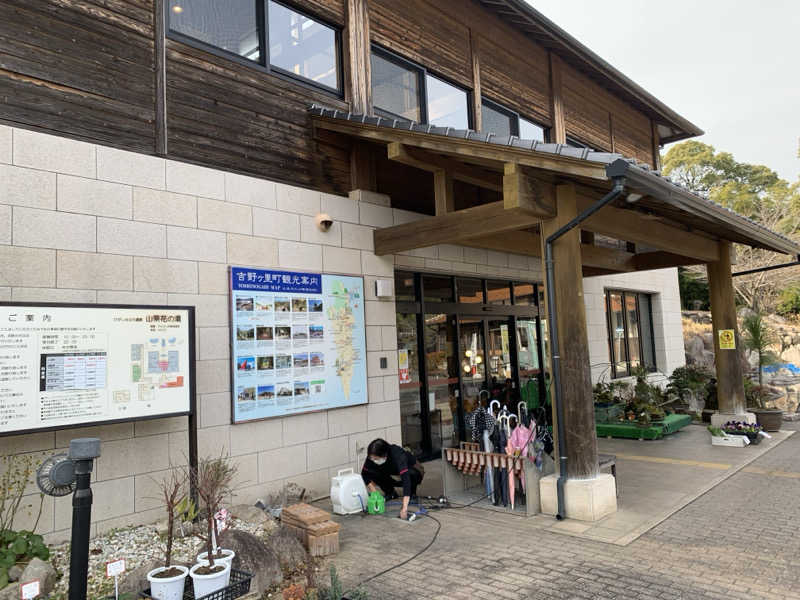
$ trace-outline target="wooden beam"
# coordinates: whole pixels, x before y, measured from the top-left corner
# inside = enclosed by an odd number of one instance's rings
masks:
[[[480,47],[478,35],[470,28],[469,36],[473,78],[472,106],[473,120],[473,128],[477,131],[482,131],[482,102],[480,56]]]
[[[680,266],[685,266],[701,264],[705,261],[673,253],[660,251],[636,254],[634,261],[636,271],[642,271]]]
[[[539,224],[541,217],[521,209],[505,209],[501,201],[418,220],[410,223],[374,230],[375,255],[383,255],[446,243],[458,244],[475,237],[507,232]]]
[[[166,23],[165,0],[156,0],[153,6],[154,14],[154,22],[155,80],[154,84],[155,94],[155,118],[154,122],[155,132],[155,153],[160,156],[166,156],[168,151],[167,132],[166,72]]]
[[[652,164],[653,168],[660,171],[662,167],[661,163],[660,148],[660,138],[657,125],[655,121],[651,120],[652,144],[653,163]]]
[[[452,176],[446,170],[436,170],[434,176],[435,214],[438,216],[453,212],[455,208],[454,188]]]
[[[346,90],[346,100],[350,102],[351,112],[365,114],[372,114],[371,81],[371,54],[368,0],[346,0],[346,25],[344,34],[346,50],[345,71],[345,81],[350,83]]]
[[[597,181],[607,181],[604,166],[564,156],[532,152],[528,150],[507,146],[500,146],[477,141],[453,137],[435,136],[421,132],[381,127],[358,122],[353,122],[313,115],[312,120],[318,127],[369,140],[374,140],[386,143],[398,142],[452,157],[462,161],[498,168],[507,162],[512,162],[564,175],[571,175]]]
[[[435,173],[440,170],[448,171],[453,179],[495,191],[502,191],[503,187],[501,174],[478,167],[472,167],[455,160],[447,158],[397,142],[390,142],[387,146],[387,158],[423,170]]]
[[[377,191],[377,172],[374,151],[365,142],[358,140],[353,140],[350,156],[351,180],[351,190],[361,189],[371,191]]]
[[[718,243],[714,240],[668,225],[660,223],[656,224],[649,220],[641,217],[636,211],[606,206],[584,222],[582,228],[618,239],[637,243],[669,252],[673,252],[705,262],[718,260],[719,255]],[[579,203],[579,209],[584,210],[592,204],[593,200],[584,198]]]
[[[549,218],[556,215],[556,208],[554,204],[554,193],[551,185],[536,179],[535,174],[530,168],[514,163],[506,163],[504,168],[503,185],[503,200],[505,209],[519,208]]]
[[[730,254],[730,242],[719,242],[719,260],[707,263],[707,270],[712,317],[713,339],[717,380],[717,394],[720,414],[741,415],[746,412],[746,405],[741,364],[739,352],[735,347],[739,342],[737,330],[737,315],[735,303],[735,294],[732,282]],[[720,330],[731,330],[734,335],[734,348],[720,348]]]
[[[566,142],[566,135],[565,114],[563,105],[562,88],[562,63],[560,58],[551,52],[549,52],[549,57],[551,93],[551,106],[553,126],[551,130],[551,142],[565,144]]]

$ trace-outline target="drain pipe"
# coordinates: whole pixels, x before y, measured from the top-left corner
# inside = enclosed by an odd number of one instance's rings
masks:
[[[627,164],[620,169],[618,163],[623,161],[616,161],[607,167],[606,172],[613,180],[613,189],[597,202],[563,226],[547,238],[545,244],[545,259],[547,303],[552,360],[554,398],[557,426],[557,449],[559,457],[559,476],[557,480],[557,495],[558,511],[556,517],[559,521],[565,518],[564,486],[566,480],[567,466],[567,451],[565,435],[563,402],[560,373],[560,357],[554,286],[554,266],[552,245],[556,240],[579,225],[602,208],[616,199],[623,193],[625,186],[625,178],[624,173],[627,168]]]

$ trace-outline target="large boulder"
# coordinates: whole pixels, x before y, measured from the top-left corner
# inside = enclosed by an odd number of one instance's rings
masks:
[[[698,335],[694,335],[685,340],[685,352],[687,357],[691,358],[691,363],[698,363],[702,361],[702,355],[705,348],[702,337]]]
[[[273,520],[271,515],[258,507],[246,504],[239,504],[230,508],[229,512],[234,517],[249,523],[262,524],[269,522]]]
[[[5,587],[0,590],[0,600],[19,600],[20,596],[20,587],[18,583],[11,583]]]
[[[285,527],[280,527],[266,539],[266,543],[278,557],[282,568],[289,571],[295,570],[306,562],[308,558],[307,551],[297,537],[293,534]]]
[[[250,590],[262,594],[267,590],[282,582],[283,577],[279,558],[272,549],[268,547],[262,539],[245,531],[236,529],[229,529],[221,534],[219,540],[220,547],[234,551],[236,555],[232,564],[232,568],[253,574]]]
[[[57,573],[54,567],[48,562],[37,558],[33,558],[24,569],[20,577],[19,581],[25,583],[30,581],[39,580],[40,584],[40,589],[43,596],[48,596],[55,586],[57,578]]]
[[[120,595],[127,593],[136,596],[140,592],[150,587],[150,583],[147,579],[147,575],[150,571],[163,565],[163,560],[158,560],[154,559],[144,563],[142,565],[124,573],[119,582],[119,587]]]

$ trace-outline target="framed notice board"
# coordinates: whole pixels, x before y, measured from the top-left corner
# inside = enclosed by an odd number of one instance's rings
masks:
[[[232,375],[232,419],[235,423],[367,403],[367,377],[363,277],[230,267]]]
[[[195,429],[195,344],[194,307],[34,303],[0,303],[0,435],[184,415],[190,417],[190,445]]]

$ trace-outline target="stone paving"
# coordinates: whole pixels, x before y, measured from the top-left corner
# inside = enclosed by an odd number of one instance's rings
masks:
[[[434,512],[441,525],[439,536],[428,551],[408,564],[370,581],[364,586],[373,600],[426,599],[436,600],[481,599],[726,599],[800,599],[800,463],[800,435],[793,436],[625,547],[558,534],[521,517],[470,508]],[[346,587],[408,558],[426,546],[436,530],[437,523],[431,518],[408,524],[397,519],[348,517],[341,533],[342,552],[333,559]],[[800,424],[791,423],[786,429],[800,429]]]

